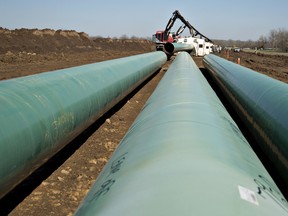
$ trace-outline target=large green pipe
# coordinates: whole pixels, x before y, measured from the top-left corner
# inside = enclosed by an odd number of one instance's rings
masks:
[[[17,184],[91,124],[105,112],[118,102],[166,62],[167,58],[164,52],[154,52],[98,63],[97,63],[29,76],[0,82],[0,197],[2,197]]]
[[[282,82],[221,58],[214,55],[209,55],[204,57],[204,65],[210,72],[229,99],[244,121],[258,142],[260,146],[268,156],[276,167],[288,185],[288,85]]]
[[[106,165],[88,194],[75,214],[83,216],[90,215],[109,216],[113,215],[138,216],[156,215],[171,216],[179,215],[183,216],[199,215],[204,216],[217,215],[222,216],[241,215],[245,216],[266,215],[288,215],[287,203],[277,187],[218,98],[188,54],[184,52],[178,55],[170,67],[156,89]]]
[[[177,43],[166,43],[164,46],[164,50],[168,55],[172,55],[177,52],[181,51],[192,52],[192,51],[194,48],[193,44],[189,44]]]

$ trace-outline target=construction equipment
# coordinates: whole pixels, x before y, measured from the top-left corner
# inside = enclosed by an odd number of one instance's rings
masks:
[[[205,36],[198,31],[182,16],[178,10],[174,10],[172,17],[169,20],[164,31],[156,31],[156,34],[153,35],[153,41],[156,45],[156,50],[163,50],[164,44],[168,42],[171,43],[176,42],[179,37],[186,27],[188,26],[191,37],[200,37],[201,39],[205,39],[206,42],[212,42],[209,38]],[[171,31],[172,28],[174,24],[177,19],[179,19],[182,21],[183,25],[179,27],[179,28],[176,33],[172,32]]]

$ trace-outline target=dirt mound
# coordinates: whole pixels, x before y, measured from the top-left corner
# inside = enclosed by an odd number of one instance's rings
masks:
[[[145,50],[150,51],[152,43],[147,40],[117,39],[103,38],[97,38],[93,40],[86,33],[82,32],[77,32],[73,30],[59,30],[45,29],[41,30],[37,29],[21,29],[11,30],[5,29],[0,27],[0,54],[23,53],[34,53],[39,54],[61,52],[81,52],[89,50],[135,50]]]
[[[152,42],[147,40],[133,39],[90,38],[86,33],[73,31],[74,30],[57,30],[45,29],[41,30],[35,29],[21,29],[11,30],[0,28],[0,79],[6,79],[29,75],[41,72],[75,66],[107,60],[126,56],[149,52],[151,51],[151,47],[154,47]]]
[[[96,49],[111,50],[115,50],[119,51],[128,50],[149,52],[155,49],[155,45],[150,41],[142,39],[120,39],[102,38],[97,38],[92,41],[95,43]]]
[[[21,29],[11,30],[0,28],[0,53],[15,52],[43,53],[51,52],[76,51],[80,51],[84,49],[90,49],[94,47],[94,44],[92,40],[90,40],[87,34],[82,32],[81,33],[71,30],[57,30],[57,31],[49,29],[40,30],[36,29]]]

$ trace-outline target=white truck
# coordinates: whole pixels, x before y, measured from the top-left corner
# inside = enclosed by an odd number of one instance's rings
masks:
[[[195,50],[194,52],[195,56],[203,56],[212,52],[212,48],[210,48],[214,45],[210,42],[205,42],[205,39],[197,38],[198,37],[187,36],[189,37],[179,38],[177,39],[177,43],[180,43],[193,44],[194,48],[195,46]]]
[[[205,42],[205,54],[209,54],[213,52],[213,48],[212,50],[213,46],[213,43],[209,42]]]

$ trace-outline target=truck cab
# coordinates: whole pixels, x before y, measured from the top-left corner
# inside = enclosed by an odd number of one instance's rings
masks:
[[[166,43],[168,42],[173,43],[175,39],[175,37],[176,37],[174,32],[169,33],[168,36],[163,32],[165,31],[156,31],[156,34],[153,35],[152,41],[155,43]]]

